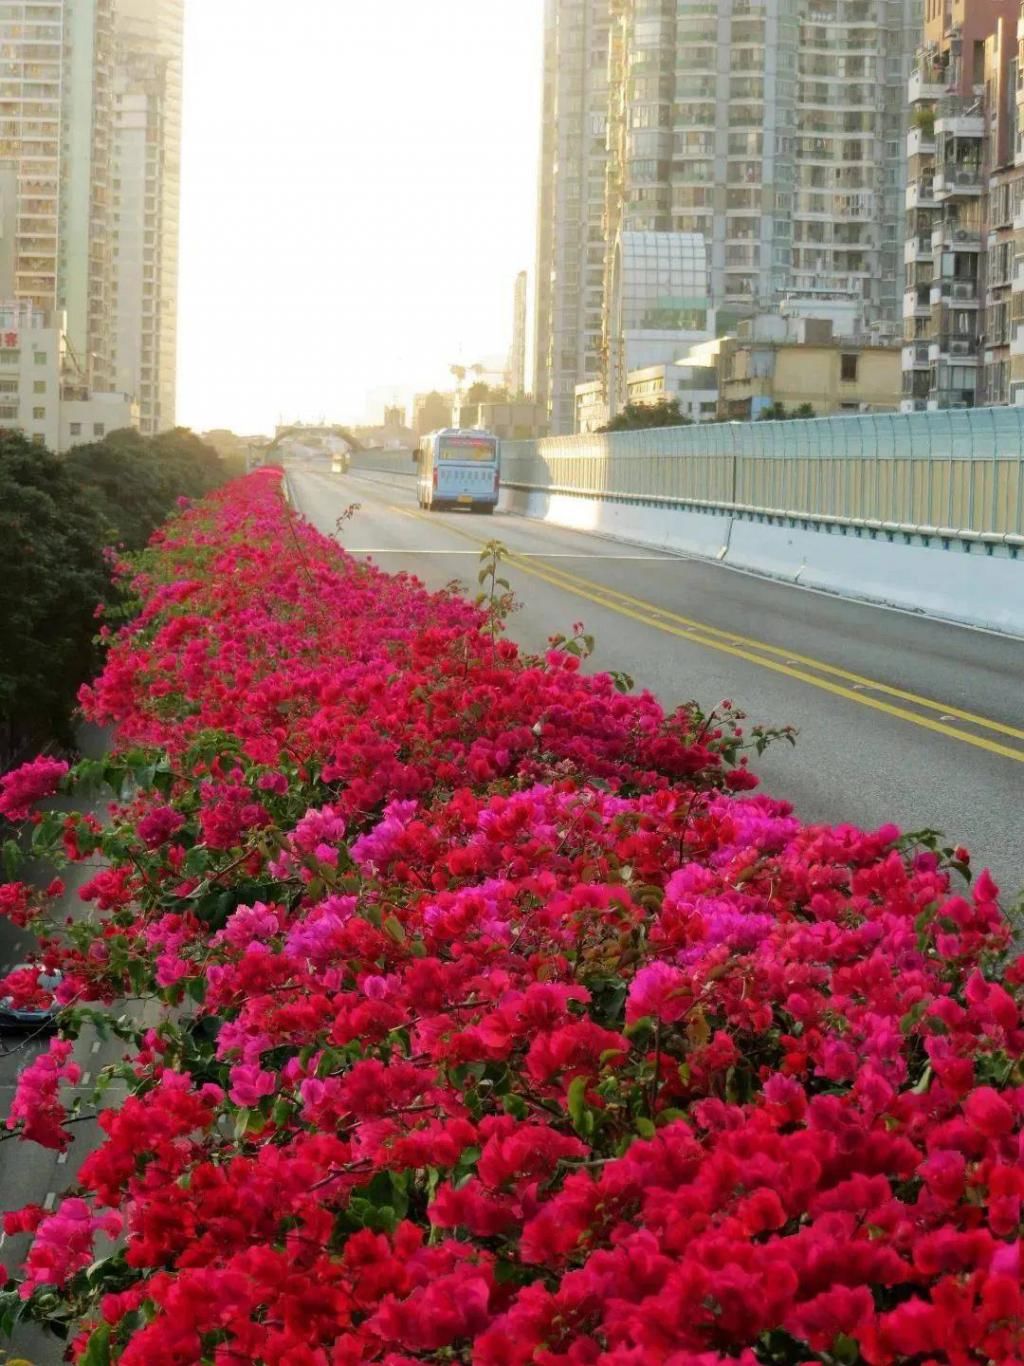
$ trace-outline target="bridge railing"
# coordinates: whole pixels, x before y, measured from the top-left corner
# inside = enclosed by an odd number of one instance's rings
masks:
[[[502,443],[503,483],[525,490],[831,522],[1024,545],[1024,408],[1007,407],[908,414],[868,414],[779,422],[732,423]]]

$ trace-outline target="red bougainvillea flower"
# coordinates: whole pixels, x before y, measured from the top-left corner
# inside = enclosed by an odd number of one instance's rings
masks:
[[[1020,1251],[1024,1202],[1024,974],[989,876],[966,883],[966,851],[906,850],[897,829],[804,826],[786,804],[754,793],[741,721],[730,703],[706,717],[693,705],[668,715],[650,694],[628,695],[561,648],[534,659],[502,637],[497,615],[354,561],[287,511],[277,471],[262,471],[181,512],[122,576],[140,606],[81,699],[92,719],[116,726],[123,793],[106,820],[68,815],[53,841],[90,871],[80,890],[88,920],[48,928],[48,899],[15,882],[0,890],[0,914],[44,928],[44,962],[59,971],[71,1036],[108,1011],[126,1052],[97,1117],[102,1136],[56,1208],[11,1211],[4,1228],[31,1239],[18,1289],[23,1317],[72,1322],[71,1359],[135,1366],[410,1366],[414,1361],[494,1366],[676,1366],[1024,1362]],[[68,1104],[90,1064],[69,1037],[58,1040],[20,1075],[8,1133],[60,1150],[71,1142]],[[44,762],[3,779],[2,811],[22,820],[65,776]],[[11,993],[33,990],[32,971],[9,978]]]

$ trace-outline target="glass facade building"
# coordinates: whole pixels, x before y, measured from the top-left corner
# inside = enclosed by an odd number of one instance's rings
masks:
[[[602,340],[606,233],[604,222],[609,43],[611,27],[610,0],[546,0],[542,132],[536,277],[534,393],[553,433],[574,431],[576,385],[603,374]]]
[[[700,234],[642,231],[621,233],[614,252],[611,276],[608,381],[608,397],[612,413],[628,402],[627,377],[633,371],[678,360],[683,349],[710,337],[713,314],[710,308],[708,263],[705,237]]]
[[[46,312],[64,312],[70,376],[97,391],[127,393],[139,399],[145,432],[174,426],[180,158],[183,0],[0,0],[0,300],[22,301]]]

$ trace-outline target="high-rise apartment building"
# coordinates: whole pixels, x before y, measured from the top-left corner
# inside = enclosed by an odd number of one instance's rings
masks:
[[[535,395],[553,433],[573,432],[576,385],[602,374],[603,283],[607,241],[604,226],[610,0],[546,0],[544,70],[535,326]]]
[[[112,344],[113,254],[111,208],[111,148],[113,105],[113,0],[64,0],[64,70],[61,102],[62,154],[58,300],[67,317],[68,341],[93,388],[106,391],[113,389]]]
[[[616,243],[625,232],[701,233],[707,242],[711,302],[720,326],[777,305],[790,293],[845,297],[881,335],[896,333],[903,293],[902,225],[907,120],[906,84],[919,36],[920,0],[619,0],[573,5],[550,0],[541,185],[541,249],[537,300],[563,322],[560,351],[568,362],[577,341],[586,363],[576,368],[580,379],[592,378],[596,360],[604,373],[613,339],[610,314]],[[600,161],[596,147],[583,174],[581,145],[569,142],[563,114],[571,76],[585,76],[578,107],[592,109],[601,85],[586,69],[608,48],[606,203],[603,230],[602,343],[586,346],[585,328],[571,333],[572,313],[560,297],[578,287],[554,272],[550,297],[543,269],[561,241],[583,232]],[[551,344],[537,352],[538,378],[553,387],[572,367],[558,369]],[[587,24],[570,28],[575,43],[559,43],[559,22],[568,10],[586,11]],[[579,191],[578,208],[557,193],[558,181],[567,178]],[[596,268],[596,243],[585,237],[588,271]],[[585,317],[589,310],[580,294],[571,296]],[[540,319],[538,341],[552,342]]]
[[[116,0],[115,114],[113,136],[113,225],[116,260],[114,312],[114,363],[116,387],[138,396],[143,433],[154,434],[175,424],[183,24],[184,0]]]
[[[23,300],[44,312],[57,308],[62,135],[61,120],[64,59],[64,6],[58,3],[38,4],[0,0],[0,298]]]
[[[515,398],[523,396],[526,391],[526,358],[527,298],[528,278],[526,270],[517,275],[514,292],[513,317],[513,334],[509,357],[508,372],[508,383],[510,395]]]
[[[712,300],[724,318],[774,306],[789,292],[847,294],[860,300],[866,322],[897,324],[902,294],[900,247],[905,167],[906,83],[917,38],[916,0],[633,0],[619,7],[612,46],[608,234],[639,230],[701,232],[709,244]]]
[[[904,300],[903,409],[973,407],[982,402],[1007,402],[1011,396],[1011,332],[1014,320],[1016,235],[1024,226],[1021,179],[1024,157],[1018,131],[1017,90],[1019,0],[926,0],[923,39],[909,84],[908,182],[906,193],[906,290]]]
[[[42,310],[66,312],[68,347],[74,363],[93,386],[107,390],[111,380],[111,248],[109,187],[113,41],[112,0],[63,0],[59,3],[24,0],[0,0],[0,281],[0,298],[25,301]]]
[[[139,400],[146,432],[174,425],[182,23],[183,0],[0,0],[0,300],[22,301],[47,313],[65,314],[68,370],[94,390],[127,392]]]

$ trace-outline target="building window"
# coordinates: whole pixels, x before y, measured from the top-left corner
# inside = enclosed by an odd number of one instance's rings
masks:
[[[858,375],[858,356],[855,354],[844,354],[841,355],[841,381],[851,383],[856,382]]]
[[[103,437],[105,433],[105,424],[101,423],[93,423],[93,435],[99,437]]]
[[[45,394],[46,392],[47,385],[45,380],[36,380],[33,385],[33,392],[36,394]]]
[[[45,445],[45,434],[33,434],[31,439],[33,444],[40,446]]]
[[[82,426],[81,422],[70,422],[70,436],[81,436]]]
[[[12,349],[2,349],[0,352],[0,364],[5,365],[17,365],[20,361],[20,351]]]
[[[33,407],[33,419],[39,421],[45,420],[46,416],[46,407]]]
[[[34,353],[34,361],[36,365],[43,365],[47,364],[47,356],[45,352],[37,352]]]

